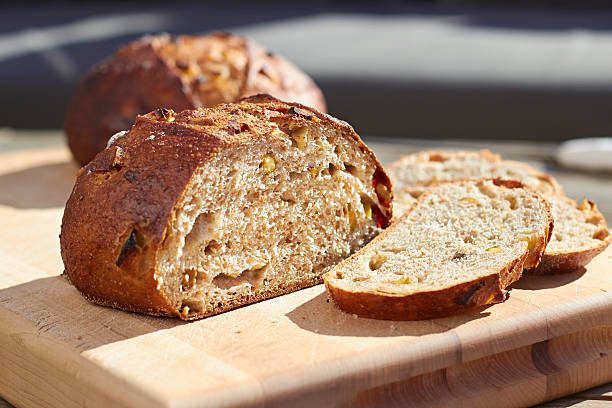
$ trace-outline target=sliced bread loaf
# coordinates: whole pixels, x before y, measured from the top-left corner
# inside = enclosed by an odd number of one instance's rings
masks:
[[[129,132],[113,137],[109,147],[81,170],[64,212],[60,241],[67,277],[89,299],[100,304],[157,315],[175,315],[187,320],[202,317],[320,283],[326,270],[358,249],[379,233],[389,222],[392,197],[389,179],[373,153],[348,124],[304,106],[282,102],[267,96],[256,96],[238,103],[178,113],[163,109],[139,117]]]
[[[591,201],[585,201],[580,204],[564,196],[563,190],[554,178],[537,170],[526,164],[514,161],[503,160],[497,155],[485,150],[476,152],[463,151],[455,152],[445,152],[434,150],[406,156],[388,166],[388,171],[392,180],[396,196],[394,208],[397,217],[410,208],[418,196],[432,184],[442,180],[451,180],[486,177],[499,177],[518,180],[534,191],[540,192],[550,202],[555,223],[555,231],[539,267],[528,272],[542,274],[570,272],[584,266],[609,245],[612,239],[604,218]]]
[[[507,287],[520,278],[523,268],[536,267],[550,238],[553,222],[549,204],[539,195],[523,187],[516,181],[474,180],[439,184],[421,195],[415,205],[384,232],[355,254],[335,267],[324,276],[325,284],[334,302],[344,311],[366,317],[397,320],[418,320],[443,316],[469,308],[504,301]]]

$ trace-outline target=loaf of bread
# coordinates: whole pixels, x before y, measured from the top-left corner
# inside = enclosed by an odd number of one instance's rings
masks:
[[[199,318],[320,283],[326,270],[364,245],[388,225],[391,215],[392,192],[389,179],[375,156],[348,124],[297,103],[284,103],[263,94],[238,102],[176,113],[163,108],[138,118],[129,132],[122,132],[111,139],[110,145],[81,170],[65,209],[60,236],[61,251],[67,277],[89,299],[99,304],[156,315],[174,315],[184,319]]]
[[[609,231],[603,216],[592,202],[586,200],[579,204],[575,201],[567,198],[558,182],[552,177],[537,170],[526,164],[514,161],[504,160],[488,151],[468,152],[462,151],[456,152],[427,151],[406,156],[388,166],[388,170],[397,196],[394,207],[396,216],[409,209],[415,200],[430,184],[443,180],[451,180],[486,177],[499,177],[518,180],[534,191],[540,192],[550,202],[555,223],[555,231],[538,268],[529,271],[529,273],[544,274],[572,272],[585,266],[608,246],[612,240],[612,236]]]
[[[531,268],[537,266],[554,227],[549,204],[540,195],[525,188],[518,181],[486,180],[471,180],[438,184],[427,190],[408,211],[381,234],[354,255],[337,265],[324,276],[325,285],[334,302],[344,311],[369,318],[399,320],[416,320],[440,317],[474,307],[503,301],[506,297],[506,288],[513,282],[519,279],[524,268]]]
[[[180,36],[172,39],[169,35],[149,36],[121,48],[112,56],[93,68],[86,76],[77,90],[68,109],[65,124],[65,129],[69,146],[76,160],[83,165],[91,160],[97,153],[105,148],[108,139],[117,132],[126,129],[133,123],[136,116],[161,107],[171,108],[177,111],[199,107],[209,107],[220,103],[231,102],[250,95],[266,93],[283,100],[298,102],[325,112],[325,101],[320,90],[309,77],[283,58],[272,54],[251,40],[224,33],[215,33],[207,36]]]

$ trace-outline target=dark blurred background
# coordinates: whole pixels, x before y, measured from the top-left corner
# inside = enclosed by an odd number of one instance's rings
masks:
[[[322,88],[328,100],[330,113],[350,122],[363,135],[420,138],[450,138],[558,140],[579,137],[610,136],[612,132],[612,1],[559,2],[391,1],[371,2],[333,1],[228,1],[220,2],[58,2],[0,3],[0,126],[23,128],[61,128],[65,108],[81,76],[94,64],[113,53],[116,48],[147,33],[206,33],[219,29],[250,36],[274,52],[284,56],[311,75]]]

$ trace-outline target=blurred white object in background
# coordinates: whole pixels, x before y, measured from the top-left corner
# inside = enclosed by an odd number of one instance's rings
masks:
[[[612,171],[612,138],[587,138],[570,140],[562,143],[557,150],[557,160],[559,164],[566,167],[577,168],[588,170],[601,170]]]

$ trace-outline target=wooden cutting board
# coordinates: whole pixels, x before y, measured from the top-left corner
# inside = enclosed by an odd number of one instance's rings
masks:
[[[585,272],[550,277],[526,277],[516,284],[507,302],[453,317],[417,322],[374,321],[342,313],[329,302],[322,285],[191,323],[168,318],[156,318],[96,306],[83,299],[63,277],[58,238],[63,204],[71,189],[76,169],[63,147],[0,155],[0,372],[0,394],[15,405],[54,407],[108,407],[112,406],[175,407],[259,405],[274,406],[436,406],[503,407],[532,405],[612,380],[612,248],[595,259]]]

